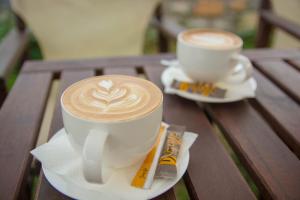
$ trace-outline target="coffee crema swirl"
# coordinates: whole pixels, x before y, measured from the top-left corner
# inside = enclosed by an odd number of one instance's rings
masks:
[[[137,117],[150,112],[160,104],[162,100],[162,93],[154,84],[148,81],[134,77],[119,75],[109,75],[105,76],[100,76],[87,79],[78,82],[69,87],[64,93],[62,99],[63,106],[71,113],[83,119],[101,121],[113,121],[126,120]]]
[[[241,39],[233,34],[229,32],[224,31],[212,30],[207,30],[203,29],[205,30],[189,30],[183,33],[182,35],[182,39],[186,42],[193,45],[216,49],[222,49],[229,48],[237,46],[240,46],[242,43]]]

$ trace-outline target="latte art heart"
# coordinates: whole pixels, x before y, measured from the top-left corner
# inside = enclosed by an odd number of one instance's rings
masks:
[[[133,80],[124,80],[123,75],[117,79],[113,79],[108,77],[104,79],[98,80],[95,78],[76,87],[74,86],[67,90],[64,95],[64,104],[70,111],[91,119],[116,118],[116,119],[130,117],[141,113],[153,108],[161,99],[159,90],[147,82],[144,82],[136,78],[130,78]],[[155,95],[160,98],[154,99]],[[152,88],[148,86],[152,86]]]
[[[95,89],[92,93],[92,96],[101,101],[103,101],[107,103],[108,104],[110,104],[114,102],[122,100],[127,94],[128,93],[128,89],[124,88],[117,88],[110,90],[106,91],[100,90]]]
[[[92,97],[94,97],[94,100],[90,101],[87,97],[87,99],[81,99],[82,103],[87,104],[90,106],[93,106],[100,109],[104,112],[107,112],[114,109],[121,109],[121,107],[129,108],[137,105],[141,100],[141,93],[139,94],[130,94],[130,89],[123,87],[117,88],[113,88],[113,84],[110,80],[107,82],[110,82],[110,87],[104,87],[105,90],[97,89],[95,89],[92,93]],[[98,85],[101,87],[103,84],[101,86],[100,82]]]

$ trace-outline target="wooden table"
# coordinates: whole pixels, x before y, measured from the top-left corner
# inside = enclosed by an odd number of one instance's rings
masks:
[[[254,75],[258,83],[257,95],[256,99],[247,100],[226,104],[203,104],[201,108],[194,102],[172,95],[164,95],[164,120],[169,123],[185,125],[189,130],[200,134],[190,151],[191,157],[187,172],[183,178],[191,199],[256,199],[255,195],[243,176],[246,171],[253,180],[259,191],[258,197],[277,199],[300,199],[300,86],[300,50],[265,50],[244,51],[253,62],[255,69]],[[87,77],[104,74],[125,74],[145,77],[164,89],[159,78],[165,67],[159,64],[161,59],[173,59],[175,55],[165,55],[98,59],[90,60],[51,62],[27,62],[23,68],[13,88],[6,99],[0,113],[0,200],[21,199],[28,199],[28,187],[32,182],[32,177],[36,171],[38,162],[34,161],[29,151],[35,147],[39,133],[42,129],[48,133],[50,137],[57,131],[63,127],[59,103],[49,108],[51,98],[58,99],[64,89],[72,83]],[[34,198],[43,200],[58,199],[69,199],[57,191],[49,184],[41,171]],[[174,189],[170,190],[156,199],[175,200]],[[44,118],[46,111],[50,116],[49,130]],[[242,172],[237,168],[237,163],[243,166]],[[57,93],[52,91],[54,87],[59,88]]]

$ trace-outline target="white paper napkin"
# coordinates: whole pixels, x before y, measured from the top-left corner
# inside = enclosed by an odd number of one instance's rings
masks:
[[[81,164],[81,155],[74,150],[69,142],[65,131],[62,129],[48,142],[32,150],[31,153],[42,163],[43,167],[63,181],[65,190],[58,188],[57,189],[61,191],[65,191],[67,195],[81,199],[121,199],[128,200],[126,199],[138,200],[147,199],[151,196],[153,192],[160,190],[165,185],[175,184],[180,178],[183,175],[184,171],[179,174],[180,177],[171,183],[166,184],[166,180],[155,180],[151,189],[149,190],[144,190],[133,187],[130,184],[132,179],[139,167],[141,163],[138,163],[134,166],[118,170],[114,170],[113,174],[110,178],[107,183],[101,185],[99,184],[93,184],[88,182],[84,179]],[[182,146],[183,157],[197,138],[197,134],[186,132],[184,133]],[[178,160],[180,164],[184,158],[179,157]]]

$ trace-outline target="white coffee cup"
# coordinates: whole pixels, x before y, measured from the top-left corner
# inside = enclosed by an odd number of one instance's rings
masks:
[[[83,173],[85,178],[88,182],[101,183],[105,183],[110,175],[105,169],[112,168],[120,168],[127,167],[141,160],[148,153],[155,142],[162,119],[162,94],[159,105],[149,112],[132,119],[126,119],[114,121],[105,120],[107,121],[85,119],[85,118],[76,116],[67,109],[63,101],[63,97],[67,90],[62,95],[61,102],[63,121],[64,127],[67,133],[70,142],[72,146],[78,153],[82,154],[82,159]]]
[[[180,33],[177,38],[177,58],[184,72],[193,80],[202,82],[215,82],[219,81],[238,82],[243,82],[247,80],[251,77],[253,69],[251,63],[248,58],[240,54],[243,43],[242,39],[238,36],[232,33],[214,29],[190,29]],[[242,68],[238,70],[236,67],[238,63]]]

